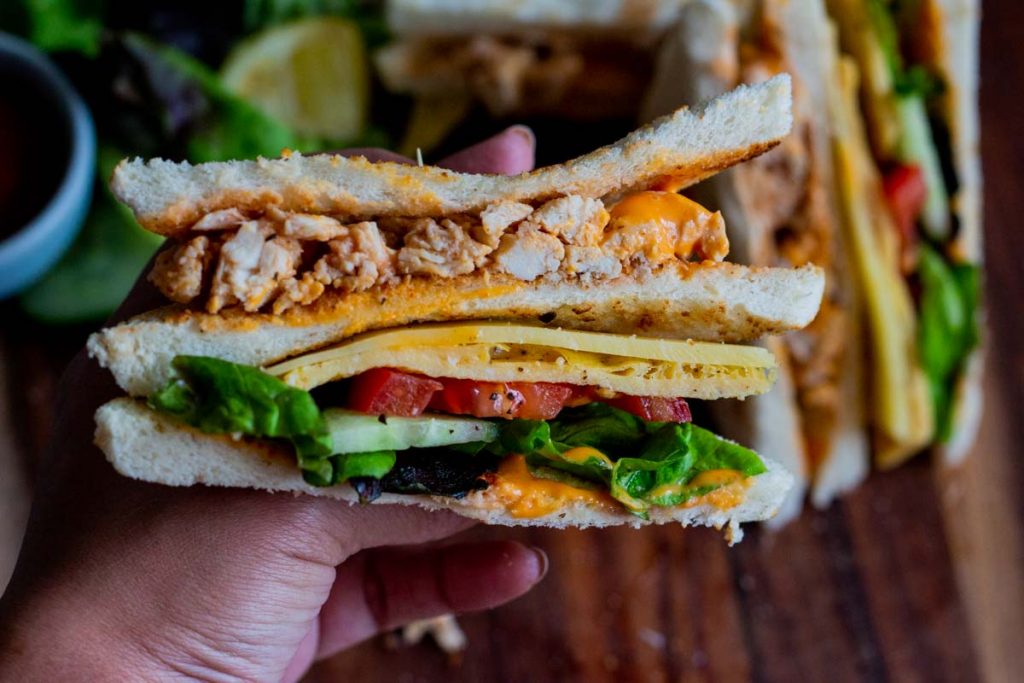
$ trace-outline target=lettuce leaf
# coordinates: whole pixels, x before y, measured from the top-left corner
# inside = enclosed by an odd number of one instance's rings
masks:
[[[376,479],[380,479],[389,473],[393,468],[396,462],[396,451],[378,451],[376,452],[354,453],[332,456],[331,460],[334,468],[331,484],[341,483],[357,477],[368,477]]]
[[[91,56],[97,55],[103,31],[103,18],[106,4],[105,0],[26,0],[25,5],[29,20],[31,41],[45,51],[78,51]]]
[[[611,483],[611,494],[635,513],[644,516],[649,506],[675,506],[716,489],[721,484],[691,485],[692,480],[700,473],[715,470],[737,470],[745,476],[753,476],[765,472],[766,468],[755,452],[722,438],[705,429],[687,423],[680,425],[664,425],[647,440],[639,457],[620,458],[615,463]]]
[[[311,395],[306,391],[295,388],[257,369],[209,357],[191,356],[177,356],[172,363],[176,376],[149,399],[149,405],[207,433],[238,433],[249,436],[285,439],[294,446],[299,466],[307,482],[316,485],[329,485],[340,477],[335,468],[347,464],[349,459],[331,461],[333,444],[320,411]],[[367,468],[366,461],[354,460],[348,466],[354,470]]]
[[[514,420],[503,426],[501,438],[489,448],[498,454],[519,453],[525,455],[533,475],[578,486],[583,482],[607,486],[610,494],[638,516],[646,516],[650,506],[674,506],[714,489],[719,485],[690,486],[690,482],[701,472],[726,469],[739,471],[747,477],[762,473],[767,469],[754,452],[691,424],[675,424],[648,422],[605,404],[594,403],[580,408],[567,410],[551,422],[524,420]]]
[[[938,252],[927,245],[921,245],[918,268],[921,286],[918,344],[922,365],[928,377],[932,395],[936,427],[936,440],[946,442],[951,437],[953,421],[953,399],[956,381],[963,371],[968,357],[979,342],[977,311],[980,294],[980,268],[971,264],[949,265]]]

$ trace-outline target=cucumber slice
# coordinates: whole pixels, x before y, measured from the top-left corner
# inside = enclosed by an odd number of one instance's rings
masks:
[[[406,450],[410,448],[424,448],[483,441],[489,442],[498,439],[499,431],[496,425],[488,421],[469,418],[444,416],[400,417],[388,417],[384,423],[376,416],[340,409],[329,409],[324,411],[324,418],[333,441],[335,454]]]
[[[941,242],[949,239],[951,231],[949,199],[923,96],[914,94],[898,97],[897,108],[902,127],[899,155],[902,161],[918,165],[923,172],[927,191],[926,200],[921,219],[926,232],[931,238]]]

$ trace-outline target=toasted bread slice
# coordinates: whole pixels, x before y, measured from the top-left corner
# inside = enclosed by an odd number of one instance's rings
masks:
[[[209,163],[196,166],[162,160],[124,160],[113,173],[112,188],[116,196],[132,209],[140,223],[151,231],[170,236],[184,235],[199,218],[213,211],[230,208],[259,211],[273,205],[285,211],[334,214],[353,220],[384,217],[433,217],[477,211],[502,200],[537,202],[568,194],[597,198],[668,182],[683,188],[775,146],[791,129],[789,76],[782,75],[757,86],[740,88],[704,105],[680,110],[634,132],[616,143],[569,162],[514,176],[460,173],[440,168],[328,155],[310,156],[291,154],[285,158]]]
[[[229,437],[205,434],[157,413],[135,399],[121,398],[107,403],[97,411],[96,442],[116,469],[125,476],[165,485],[184,486],[203,484],[214,486],[239,487],[331,497],[350,504],[356,502],[356,495],[349,485],[313,487],[304,482],[288,450],[272,443],[233,440]],[[725,529],[733,542],[740,539],[739,523],[768,519],[775,513],[793,479],[779,464],[764,458],[768,471],[752,478],[742,490],[742,500],[732,507],[720,507],[704,502],[689,506],[651,509],[649,520],[644,520],[625,511],[576,501],[545,515],[530,517],[515,516],[491,489],[472,493],[460,499],[443,496],[384,494],[375,502],[387,504],[413,504],[429,509],[446,509],[487,523],[514,526],[545,526],[557,528],[678,523],[684,526],[701,525]]]

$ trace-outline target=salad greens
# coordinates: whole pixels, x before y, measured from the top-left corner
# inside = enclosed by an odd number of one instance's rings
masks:
[[[689,486],[690,482],[701,472],[713,470],[737,470],[747,477],[766,472],[763,462],[754,452],[689,423],[683,424],[649,422],[603,403],[592,403],[582,407],[566,410],[554,421],[513,420],[502,430],[502,435],[492,450],[502,453],[522,453],[535,475],[570,483],[584,481],[608,486],[611,495],[636,514],[645,517],[650,506],[674,506],[714,489],[717,485]]]
[[[294,388],[258,369],[213,358],[198,356],[176,356],[172,363],[176,376],[149,399],[149,405],[207,433],[235,434],[286,439],[294,446],[299,467],[307,481],[316,485],[329,485],[336,480],[335,464],[330,458],[333,448],[322,414],[309,392]]]
[[[106,2],[102,0],[25,0],[23,3],[30,40],[44,51],[61,51],[68,50],[80,52],[94,57],[98,51],[104,27],[103,18]]]
[[[200,161],[277,155],[283,147],[301,148],[310,144],[251,105],[225,91],[214,73],[186,54],[132,33],[105,45],[98,60],[85,63],[81,68],[92,71],[93,89],[83,92],[96,114],[101,139],[95,200],[81,234],[71,249],[51,271],[22,297],[23,307],[36,318],[49,322],[80,322],[104,317],[116,308],[163,239],[138,227],[130,211],[114,199],[106,185],[117,163],[131,152],[145,156],[166,156]]]
[[[936,439],[940,442],[948,441],[952,433],[954,396],[958,377],[963,373],[968,355],[979,344],[979,331],[976,313],[980,295],[980,269],[974,264],[949,265],[936,251],[926,245],[921,246],[918,269],[921,286],[918,344],[922,365],[929,380],[936,419]]]
[[[359,140],[328,140],[296,134],[290,127],[226,89],[215,69],[233,43],[250,32],[302,17],[327,14],[353,19],[368,36],[384,36],[379,5],[358,0],[247,0],[200,8],[191,4],[150,6],[130,0],[4,0],[0,5],[0,29],[19,34],[51,54],[93,111],[101,150],[93,205],[77,242],[52,271],[21,297],[23,307],[31,316],[49,323],[75,323],[102,319],[116,308],[162,240],[140,228],[126,209],[120,206],[105,187],[116,162],[127,156],[159,157],[196,163],[258,156],[277,157],[284,148],[304,151],[387,144],[387,136],[377,129],[366,130]]]
[[[477,480],[483,472],[493,471],[499,458],[512,454],[523,454],[532,475],[587,489],[607,490],[635,514],[646,518],[650,506],[676,506],[723,484],[693,484],[698,474],[713,470],[735,470],[748,477],[767,471],[759,457],[753,452],[692,424],[649,422],[600,402],[563,410],[556,420],[494,420],[499,432],[495,440],[438,448],[409,448],[399,453],[389,449],[337,455],[323,415],[309,392],[288,385],[258,369],[208,357],[179,356],[171,363],[176,375],[149,400],[149,405],[207,433],[226,433],[288,440],[293,445],[303,477],[312,485],[327,486],[352,480],[362,498],[371,499],[383,491],[461,495],[485,484]]]

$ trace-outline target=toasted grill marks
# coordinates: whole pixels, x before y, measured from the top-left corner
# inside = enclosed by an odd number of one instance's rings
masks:
[[[546,200],[537,206],[515,201],[496,202],[476,215],[463,214],[446,218],[385,218],[348,224],[334,216],[287,212],[270,205],[260,217],[250,217],[240,209],[222,209],[205,215],[195,225],[210,236],[198,235],[160,255],[149,277],[169,299],[187,304],[207,294],[205,307],[211,314],[236,305],[248,313],[268,309],[277,315],[295,306],[309,306],[327,291],[362,292],[409,277],[452,278],[480,271],[508,274],[519,280],[579,278],[587,281],[616,277],[635,268],[644,268],[675,260],[688,261],[692,253],[701,258],[720,259],[727,247],[723,225],[673,226],[657,220],[641,225],[617,225],[601,200],[572,195]],[[717,231],[722,233],[722,244],[710,244],[707,239]],[[691,226],[694,239],[686,238]]]

